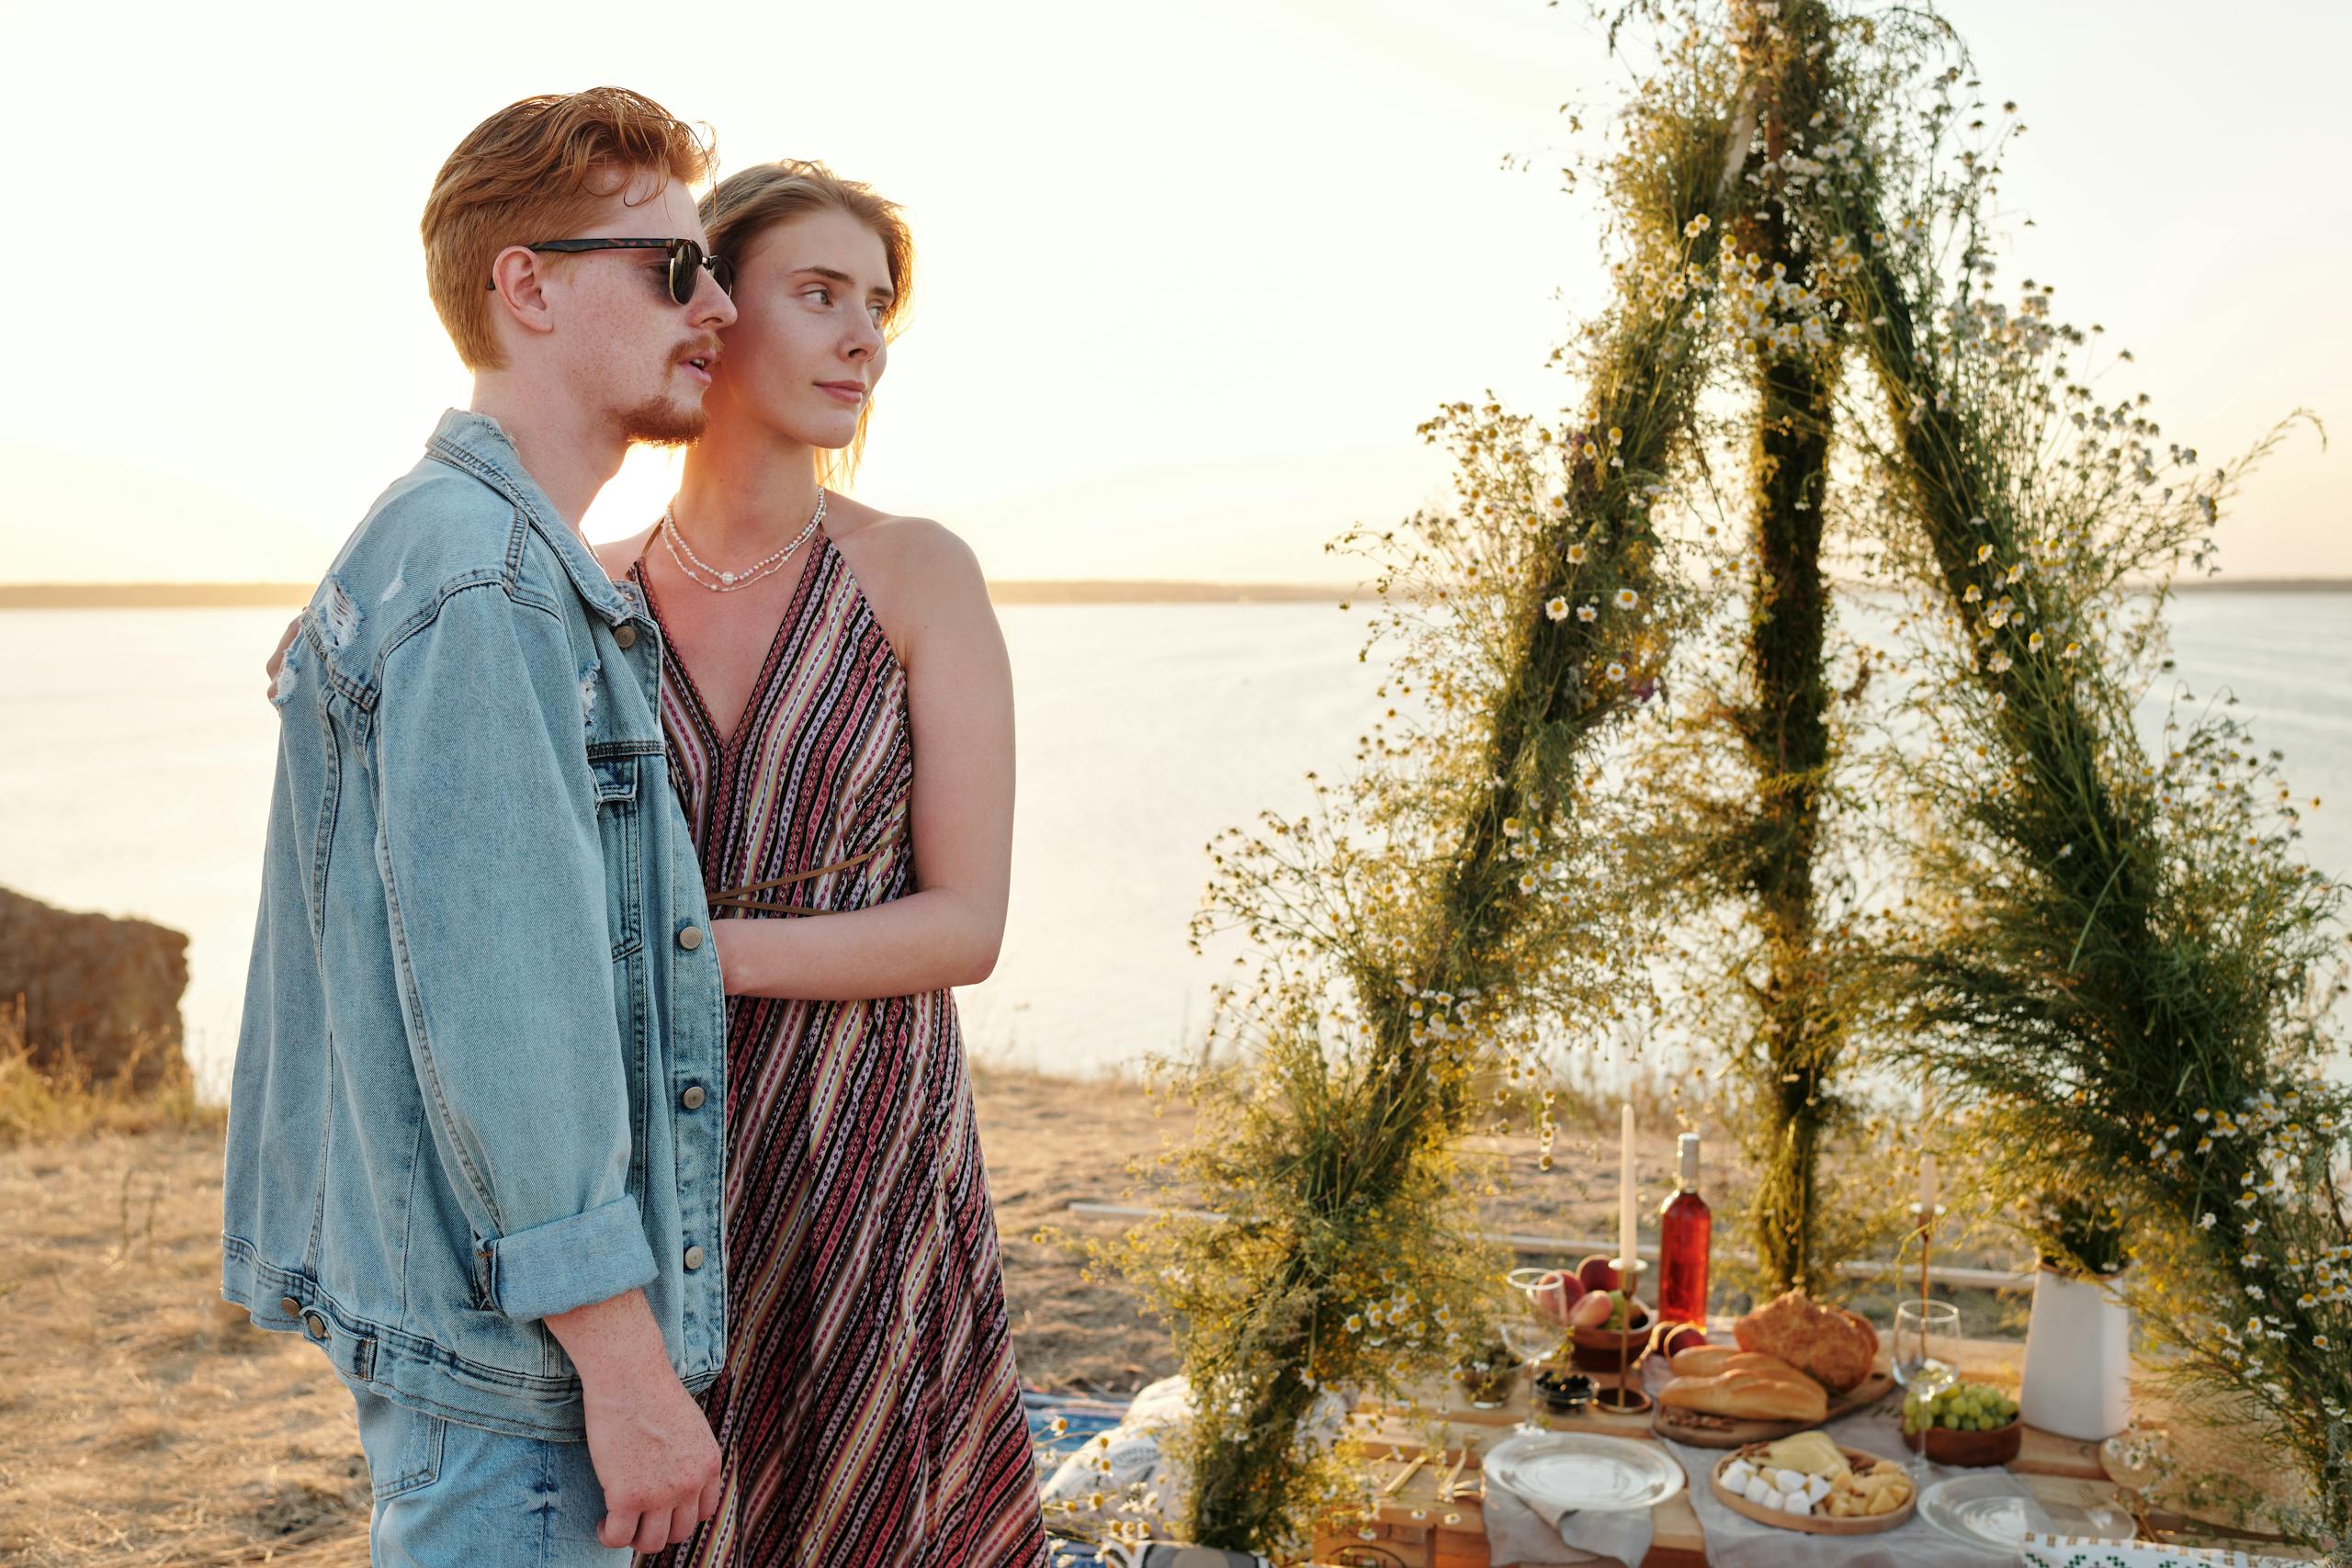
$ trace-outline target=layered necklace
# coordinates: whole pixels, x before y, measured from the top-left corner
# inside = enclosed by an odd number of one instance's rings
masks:
[[[826,491],[820,487],[815,512],[805,527],[788,544],[741,571],[723,571],[703,561],[684,540],[674,520],[674,502],[663,513],[657,531],[682,574],[698,586],[714,592],[731,592],[742,590],[775,573],[814,535],[823,522],[826,507]]]

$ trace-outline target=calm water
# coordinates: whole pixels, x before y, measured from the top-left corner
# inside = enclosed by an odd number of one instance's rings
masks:
[[[1205,877],[1202,844],[1218,828],[1304,801],[1306,770],[1344,771],[1368,712],[1375,671],[1355,662],[1362,621],[1322,605],[1005,606],[1020,709],[1021,770],[1012,908],[998,973],[961,997],[973,1048],[1050,1070],[1084,1073],[1196,1038],[1216,965],[1190,955],[1183,934]],[[227,1079],[251,930],[277,719],[263,697],[260,663],[285,622],[282,610],[0,612],[0,883],[57,904],[152,918],[190,932],[192,976],[184,1011],[200,1081],[216,1094]],[[2222,685],[2235,690],[2263,744],[2285,750],[2297,795],[2328,799],[2305,823],[2312,862],[2335,877],[2352,875],[2352,595],[2209,595],[2180,600],[2174,617],[2181,672],[2202,698]]]

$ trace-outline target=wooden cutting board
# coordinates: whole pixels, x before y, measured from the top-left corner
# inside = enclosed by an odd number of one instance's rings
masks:
[[[1735,1449],[1752,1443],[1771,1441],[1839,1418],[1878,1403],[1895,1387],[1891,1372],[1882,1364],[1851,1392],[1832,1397],[1823,1422],[1770,1421],[1717,1416],[1659,1404],[1652,1416],[1651,1429],[1656,1435],[1694,1447],[1712,1449]]]
[[[1724,1485],[1723,1472],[1739,1456],[1728,1453],[1715,1466],[1710,1476],[1711,1488],[1717,1500],[1732,1510],[1754,1521],[1775,1528],[1810,1534],[1846,1536],[1883,1532],[1906,1524],[1916,1513],[1917,1489],[1914,1483],[1901,1506],[1885,1514],[1842,1518],[1818,1514],[1796,1515],[1760,1506]],[[1901,1468],[1896,1462],[1856,1450],[1839,1450],[1857,1471]]]

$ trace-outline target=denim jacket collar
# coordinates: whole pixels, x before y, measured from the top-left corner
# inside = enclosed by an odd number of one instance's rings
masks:
[[[576,530],[563,521],[524,467],[514,446],[494,418],[473,411],[446,410],[427,445],[428,455],[469,473],[508,496],[549,546],[583,599],[608,625],[616,626],[630,617],[636,607],[598,563]]]

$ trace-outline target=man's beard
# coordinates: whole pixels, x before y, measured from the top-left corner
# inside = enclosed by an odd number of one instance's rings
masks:
[[[659,395],[620,413],[617,417],[625,438],[632,444],[659,447],[676,447],[688,446],[704,433],[708,418],[699,400],[684,406]]]

